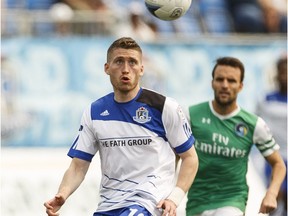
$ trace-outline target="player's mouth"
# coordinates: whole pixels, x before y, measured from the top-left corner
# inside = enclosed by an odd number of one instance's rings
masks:
[[[219,96],[224,97],[229,97],[230,95],[230,93],[228,92],[219,92]]]
[[[122,78],[121,76],[121,81],[125,83],[129,82],[130,80],[130,78],[125,76],[123,76]]]

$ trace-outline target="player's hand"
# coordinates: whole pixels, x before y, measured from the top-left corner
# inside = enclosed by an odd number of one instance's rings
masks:
[[[162,200],[157,204],[157,208],[162,208],[163,210],[162,216],[176,216],[176,211],[177,207],[175,203],[172,201],[168,199],[164,199],[166,200]]]
[[[56,194],[54,198],[44,203],[44,205],[46,208],[46,212],[48,216],[59,216],[59,213],[57,213],[58,211],[65,202],[65,201],[64,197],[59,194]]]
[[[265,214],[269,213],[277,208],[277,201],[276,196],[270,193],[267,193],[263,199],[260,207],[259,213],[261,213]]]

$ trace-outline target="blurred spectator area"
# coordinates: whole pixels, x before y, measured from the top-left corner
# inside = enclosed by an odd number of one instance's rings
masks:
[[[209,33],[210,34],[245,33],[287,33],[287,0],[253,0],[237,1],[232,5],[230,0],[193,0],[190,8],[186,14],[178,20],[172,21],[162,21],[152,16],[145,7],[144,0],[61,0],[3,0],[1,3],[1,37],[29,36],[46,36],[55,35],[59,36],[72,35],[98,35],[102,36],[113,35],[119,35],[119,31],[125,33],[125,26],[131,26],[129,18],[131,11],[131,5],[137,3],[138,7],[137,11],[141,11],[138,15],[142,21],[146,23],[158,36],[190,36]]]
[[[117,23],[116,16],[109,10],[104,11],[88,9],[75,9],[65,2],[61,2],[50,0],[7,0],[4,4],[2,0],[1,19],[1,31],[2,37],[29,36],[62,36],[74,34],[79,35],[91,35],[96,34],[105,35],[110,34],[111,27]]]

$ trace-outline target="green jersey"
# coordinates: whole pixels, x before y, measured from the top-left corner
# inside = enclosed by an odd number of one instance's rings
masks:
[[[193,106],[189,107],[189,115],[192,131],[196,141],[194,145],[198,154],[199,162],[199,168],[195,179],[188,193],[188,199],[186,207],[186,212],[187,216],[200,213],[206,210],[214,209],[226,206],[234,206],[245,212],[245,208],[248,196],[248,187],[246,179],[248,164],[248,156],[254,143],[264,157],[273,153],[274,151],[279,149],[279,145],[275,141],[269,129],[263,120],[259,117],[244,110],[239,108],[232,113],[225,116],[217,114],[213,109],[212,102],[206,102]]]

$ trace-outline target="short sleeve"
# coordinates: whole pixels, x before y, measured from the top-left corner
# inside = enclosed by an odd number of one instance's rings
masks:
[[[86,108],[82,115],[81,122],[79,129],[78,134],[70,149],[68,153],[68,156],[73,157],[71,158],[76,157],[84,160],[91,161],[93,157],[96,153],[98,151],[97,140],[95,135],[93,132],[93,123],[91,117],[91,106],[87,107],[89,108]]]
[[[270,129],[264,120],[260,117],[258,117],[256,124],[254,133],[253,140],[256,145],[256,146],[264,157],[266,157],[270,155],[277,150],[281,149],[280,148],[278,144],[276,142],[272,134]]]
[[[171,146],[175,149],[176,153],[182,153],[186,151],[191,148],[194,143],[195,140],[192,134],[190,125],[181,107],[176,101],[171,98],[167,98],[164,106],[162,118],[166,132],[166,136]]]

